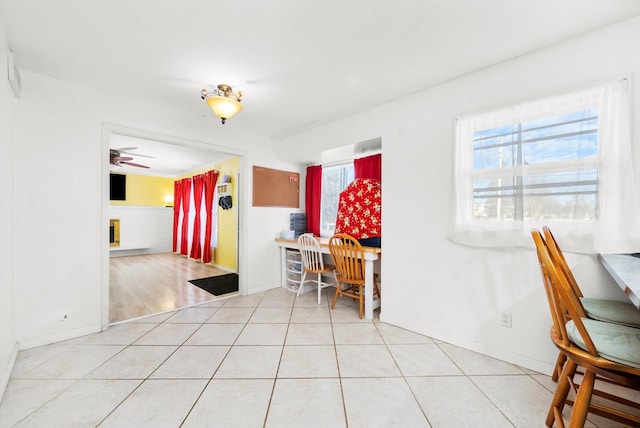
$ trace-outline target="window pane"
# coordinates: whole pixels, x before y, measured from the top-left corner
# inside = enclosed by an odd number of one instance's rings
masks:
[[[478,220],[511,220],[518,219],[516,215],[518,202],[522,201],[523,210],[522,219],[529,220],[596,220],[598,212],[597,196],[598,188],[598,170],[589,170],[539,174],[510,178],[474,179],[474,218]]]
[[[598,122],[597,113],[593,110],[585,110],[583,111],[531,121],[522,124],[523,156],[525,164],[532,164],[564,160],[574,160],[592,158],[598,155]]]
[[[598,170],[582,170],[583,160],[596,158],[598,154],[598,118],[596,109],[586,109],[565,114],[545,117],[521,123],[477,131],[473,135],[473,170],[499,169],[521,165],[537,165],[537,169],[562,161],[571,168],[571,161],[575,161],[575,169],[559,173],[540,173],[533,175],[516,175],[475,179],[473,183],[473,217],[477,220],[596,220],[598,211]]]
[[[322,193],[320,227],[322,236],[329,236],[333,235],[335,228],[335,224],[339,199],[339,195],[354,179],[354,171],[353,164],[323,168],[322,175]]]
[[[474,203],[473,207],[474,213],[474,218],[478,220],[513,220],[515,217],[515,203],[516,199],[515,190],[515,178],[510,179],[500,178],[486,179],[474,180]]]
[[[582,171],[548,174],[531,175],[524,178],[524,218],[532,220],[597,220],[597,208],[598,174],[597,170]]]
[[[473,134],[474,164],[474,169],[496,168],[515,165],[517,157],[517,140],[518,134],[517,129],[517,125],[510,125],[495,128],[477,131]]]
[[[544,162],[592,158],[598,155],[598,124],[597,109],[587,109],[560,115],[552,116],[525,122],[521,125],[515,124],[477,131],[473,133],[474,169],[498,168],[522,164],[534,164]],[[522,155],[517,154],[522,149]]]

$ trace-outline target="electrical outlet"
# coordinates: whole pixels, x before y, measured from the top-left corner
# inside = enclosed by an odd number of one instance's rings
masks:
[[[501,313],[501,326],[509,328],[513,327],[512,326],[512,314],[510,313]]]

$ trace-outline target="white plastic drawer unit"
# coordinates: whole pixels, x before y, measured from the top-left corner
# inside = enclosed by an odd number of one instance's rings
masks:
[[[300,285],[301,277],[302,266],[301,261],[301,255],[299,251],[292,249],[288,249],[286,252],[286,270],[287,288],[293,291],[297,291]]]

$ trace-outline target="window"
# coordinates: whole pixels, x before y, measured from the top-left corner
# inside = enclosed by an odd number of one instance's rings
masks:
[[[636,218],[638,210],[633,176],[629,133],[627,79],[578,92],[526,103],[492,112],[458,119],[456,125],[454,168],[454,192],[448,236],[453,241],[476,246],[532,246],[530,228],[547,224],[558,235],[563,237],[563,249],[590,253],[610,251],[623,252],[634,246],[632,237],[640,232]]]
[[[598,211],[598,113],[596,107],[508,125],[478,130],[473,133],[473,218],[479,220],[596,220]]]
[[[321,236],[325,237],[329,237],[334,234],[335,224],[339,199],[339,195],[354,179],[354,170],[353,163],[339,165],[328,167],[324,167],[322,171],[322,194],[321,205],[320,226]]]

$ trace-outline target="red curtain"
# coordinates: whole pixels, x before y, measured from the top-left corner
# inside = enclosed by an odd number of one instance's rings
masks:
[[[354,160],[354,172],[355,178],[372,179],[381,180],[381,154],[378,154],[359,159]]]
[[[212,261],[211,249],[212,219],[213,200],[214,196],[216,183],[219,175],[218,171],[212,170],[204,173],[204,195],[206,211],[207,216],[206,217],[205,231],[202,255],[202,263],[208,263]]]
[[[174,216],[173,221],[173,240],[172,251],[177,253],[177,245],[178,227],[182,196],[182,185],[181,180],[174,181],[174,203],[173,212]]]
[[[182,226],[181,241],[180,254],[184,255],[188,255],[188,232],[189,214],[190,206],[191,184],[191,179],[186,178],[182,180],[182,207],[183,215]]]
[[[305,209],[307,218],[307,232],[310,232],[317,236],[320,236],[320,215],[322,188],[322,166],[311,166],[307,168],[306,177]]]
[[[194,214],[193,227],[192,241],[190,257],[198,260],[201,256],[201,249],[202,251],[201,242],[201,210],[204,182],[204,174],[193,176],[193,191],[195,215]]]

